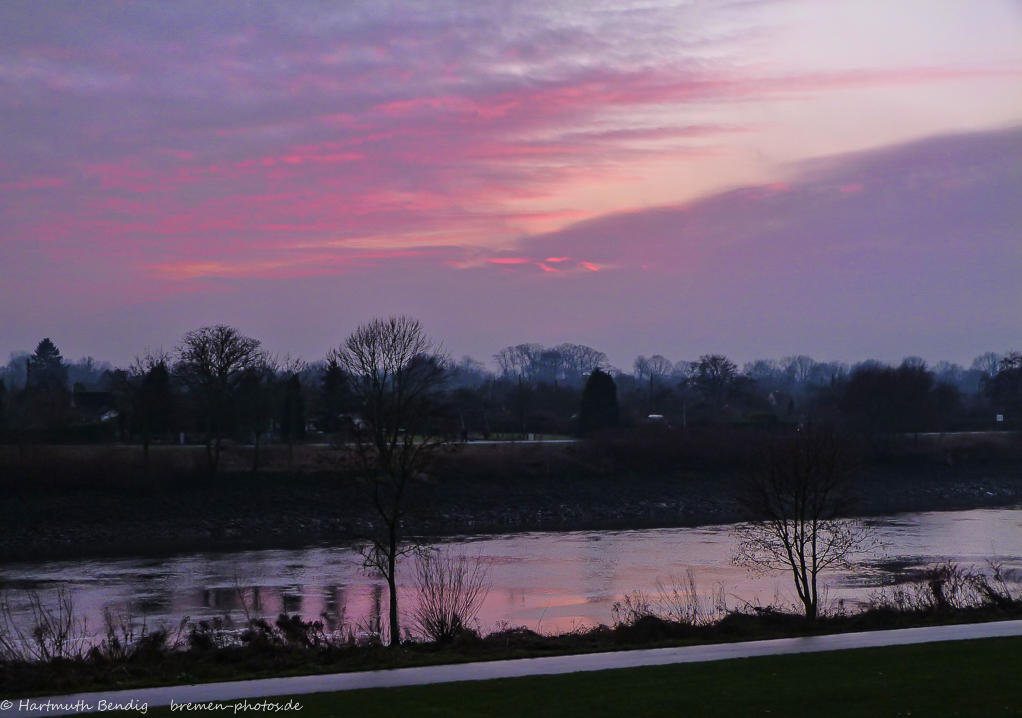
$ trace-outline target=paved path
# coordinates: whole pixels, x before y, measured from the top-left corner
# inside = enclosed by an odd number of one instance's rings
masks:
[[[64,715],[101,710],[100,701],[125,704],[131,701],[151,707],[180,703],[235,702],[240,700],[379,687],[407,686],[434,683],[542,675],[776,655],[1007,636],[1022,636],[1022,620],[906,629],[721,644],[489,662],[365,672],[279,678],[158,688],[29,699],[36,703],[49,702],[66,706],[79,705],[77,709],[28,709],[17,700],[0,702],[0,716]]]

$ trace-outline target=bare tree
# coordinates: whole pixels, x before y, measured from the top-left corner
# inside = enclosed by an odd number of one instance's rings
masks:
[[[673,362],[658,354],[650,357],[639,355],[633,363],[633,372],[636,378],[640,381],[648,380],[649,386],[649,407],[651,411],[654,407],[655,399],[655,383],[663,387],[667,385],[667,380],[673,369]]]
[[[649,360],[645,355],[638,355],[633,363],[633,373],[638,380],[642,381],[650,375]]]
[[[778,389],[785,384],[784,379],[784,372],[778,361],[760,359],[747,362],[743,365],[742,374],[756,382],[760,388],[772,391]]]
[[[492,376],[483,362],[475,359],[468,355],[464,355],[461,360],[457,365],[454,380],[458,388],[469,387],[478,387],[486,383]]]
[[[501,371],[501,375],[506,378],[518,377],[529,382],[533,379],[538,367],[540,357],[544,350],[541,345],[533,343],[527,343],[506,347],[493,356]]]
[[[794,355],[782,358],[780,362],[780,369],[786,376],[791,385],[795,387],[800,387],[806,384],[811,378],[817,362],[807,355]]]
[[[691,381],[698,390],[704,395],[715,415],[720,411],[733,388],[738,376],[737,365],[723,354],[701,355],[693,368],[693,375]]]
[[[876,546],[874,534],[866,524],[845,517],[854,503],[850,482],[855,473],[856,463],[835,429],[809,426],[793,436],[771,442],[764,449],[758,465],[739,492],[738,499],[754,519],[734,529],[738,544],[733,557],[733,563],[764,570],[770,569],[787,571],[791,574],[798,597],[809,620],[815,620],[819,610],[819,574],[829,568],[848,567],[855,555]]]
[[[439,449],[453,440],[440,421],[440,393],[450,373],[450,359],[443,349],[427,338],[419,321],[401,315],[386,319],[375,319],[358,327],[327,359],[339,366],[348,378],[352,395],[359,407],[358,418],[351,442],[340,446],[346,468],[354,477],[381,522],[379,529],[363,537],[367,542],[363,555],[366,568],[376,572],[387,581],[390,597],[389,613],[390,645],[396,646],[400,643],[397,583],[397,560],[410,549],[403,544],[402,523],[409,497],[417,482],[425,478]]]
[[[229,405],[246,371],[264,362],[265,358],[260,342],[242,334],[236,328],[224,325],[202,327],[185,334],[176,350],[175,374],[185,383],[197,402],[205,428],[208,465],[212,474],[218,469],[222,441]]]
[[[548,384],[554,384],[559,380],[564,378],[564,357],[560,351],[555,348],[553,349],[545,349],[539,355],[536,362],[535,378],[540,382],[544,382]]]
[[[648,359],[648,367],[651,374],[659,381],[663,381],[671,372],[673,368],[673,363],[669,360],[661,355],[657,354]]]
[[[999,370],[1001,361],[1003,357],[999,354],[994,352],[987,352],[974,358],[971,364],[972,369],[980,371],[987,377],[992,377],[996,375]]]
[[[606,354],[585,345],[563,343],[554,348],[563,356],[563,368],[565,380],[572,386],[582,386],[590,374],[597,369],[601,369],[607,367],[607,358]]]
[[[965,382],[966,374],[965,368],[959,364],[946,361],[937,361],[933,368],[934,373],[937,381],[947,383],[959,387]]]

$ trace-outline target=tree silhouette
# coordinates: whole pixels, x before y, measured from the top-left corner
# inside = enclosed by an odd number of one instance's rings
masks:
[[[289,473],[294,471],[294,441],[305,438],[305,401],[303,388],[301,380],[301,373],[307,368],[307,364],[300,359],[293,359],[287,358],[282,366],[281,371],[281,377],[280,430],[287,443],[288,449],[288,459],[287,463]]]
[[[187,332],[176,351],[175,373],[186,385],[198,404],[201,420],[205,428],[207,457],[210,473],[216,473],[219,463],[222,440],[231,403],[246,371],[264,362],[265,358],[260,342],[242,334],[235,328],[224,325],[214,325]]]
[[[724,355],[713,354],[700,356],[695,365],[691,382],[703,395],[710,407],[713,414],[717,415],[723,407],[734,387],[738,377],[737,365]]]
[[[148,462],[149,446],[153,435],[167,432],[170,427],[170,422],[173,409],[173,400],[170,383],[169,356],[161,349],[151,351],[147,349],[142,356],[136,358],[129,369],[127,383],[130,394],[129,408],[135,429],[142,435],[144,461]]]
[[[393,316],[387,319],[375,319],[359,327],[328,357],[348,378],[351,393],[358,406],[356,426],[350,441],[339,445],[345,467],[352,475],[380,521],[377,529],[362,537],[368,542],[363,551],[364,567],[376,572],[387,581],[390,599],[389,612],[390,646],[400,644],[398,600],[396,576],[398,558],[410,549],[403,542],[402,523],[411,494],[430,469],[439,450],[453,439],[439,421],[442,408],[441,393],[451,370],[448,355],[427,337],[419,321],[405,316]]]
[[[996,406],[1005,410],[1009,413],[1008,421],[1017,425],[1022,417],[1022,352],[1014,351],[1001,359],[997,373],[984,381],[984,392],[988,399]]]
[[[584,434],[601,429],[617,427],[620,422],[620,412],[617,396],[617,388],[612,376],[596,368],[589,377],[583,390],[579,411],[578,424],[579,433]]]
[[[68,379],[68,369],[59,350],[49,338],[44,338],[37,346],[35,351],[29,359],[31,376],[30,384],[33,388],[54,391],[66,391]]]
[[[857,466],[844,442],[834,429],[808,426],[795,435],[772,441],[763,449],[759,463],[738,492],[737,499],[752,516],[753,521],[736,525],[735,534],[739,541],[733,559],[733,563],[760,569],[784,570],[790,573],[799,599],[809,620],[815,620],[819,609],[819,574],[826,569],[847,566],[856,554],[875,544],[872,531],[863,523],[845,518],[854,504],[850,482]]]
[[[319,429],[325,432],[332,433],[338,432],[341,428],[341,415],[353,413],[354,409],[353,398],[350,391],[347,375],[337,362],[336,358],[330,356],[320,370],[319,379],[318,407],[316,413]]]

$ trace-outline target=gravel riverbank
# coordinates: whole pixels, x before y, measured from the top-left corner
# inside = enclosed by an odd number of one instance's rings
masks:
[[[303,473],[293,478],[281,473],[228,472],[212,480],[146,490],[69,490],[8,492],[3,498],[0,560],[151,553],[255,547],[279,547],[350,539],[353,531],[365,528],[372,518],[341,483],[325,473]],[[435,535],[553,530],[687,526],[742,520],[733,496],[734,475],[706,472],[636,475],[562,473],[540,467],[499,478],[462,475],[431,481],[418,489],[406,523],[408,533]],[[867,468],[857,479],[861,515],[879,515],[911,511],[950,510],[1022,504],[1022,468],[1014,462],[949,465],[937,461]]]

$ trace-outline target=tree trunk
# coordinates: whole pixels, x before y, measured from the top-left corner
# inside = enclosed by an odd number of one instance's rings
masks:
[[[150,429],[150,421],[148,415],[143,418],[142,435],[143,461],[144,468],[148,471],[149,459]],[[129,444],[130,442],[130,433],[129,435]]]
[[[221,449],[221,438],[218,432],[214,442],[213,459],[211,469],[211,473],[216,474],[218,470],[219,461]]]
[[[252,472],[256,474],[259,464],[259,456],[261,432],[256,428],[254,443],[254,454],[253,459]]]
[[[815,599],[810,599],[805,602],[805,613],[807,621],[811,623],[815,622],[817,615],[817,605]]]
[[[395,528],[391,527],[389,538],[390,542],[388,549],[388,573],[387,578],[390,596],[389,607],[390,641],[390,647],[395,648],[400,646],[400,641],[398,607],[396,580],[396,570],[397,536]]]
[[[205,441],[207,456],[207,467],[210,474],[215,473],[215,466],[212,449],[212,418],[207,416],[206,426]]]
[[[288,437],[288,445],[287,466],[289,478],[293,476],[294,460],[294,442],[293,433],[289,430]]]

